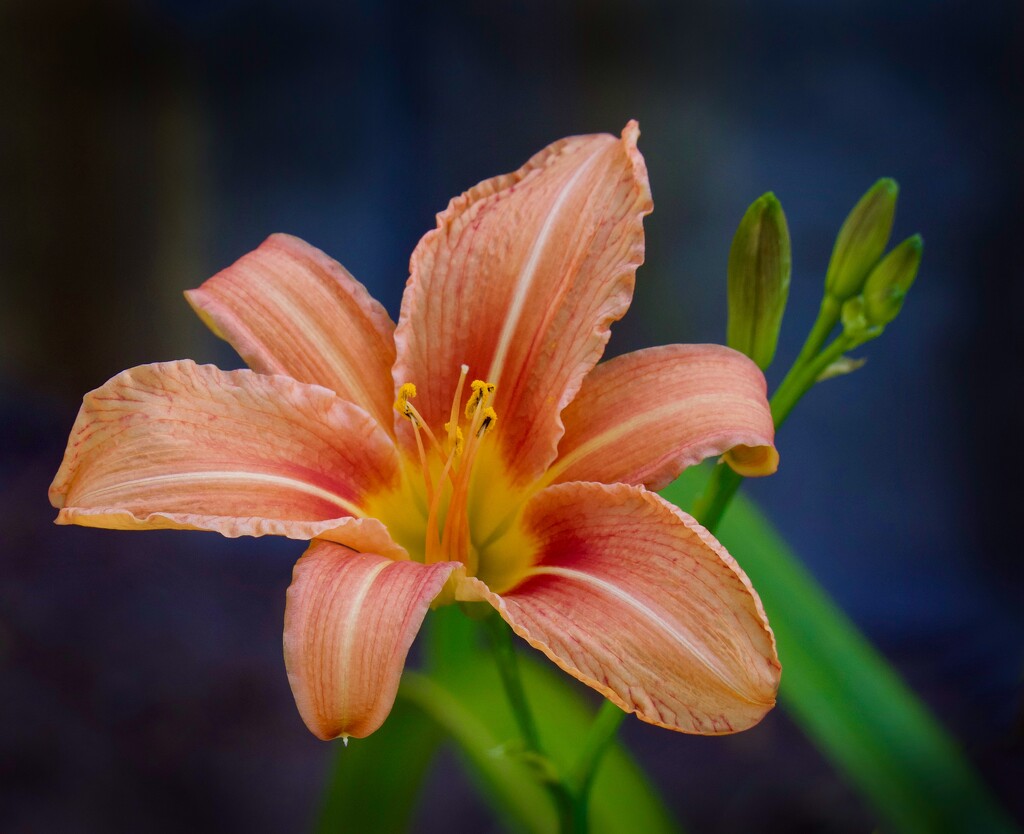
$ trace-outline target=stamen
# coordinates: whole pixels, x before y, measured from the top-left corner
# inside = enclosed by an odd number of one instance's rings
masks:
[[[415,423],[416,421],[409,399],[416,396],[417,393],[416,386],[412,383],[407,382],[400,386],[394,406],[395,410]]]
[[[407,416],[411,419],[415,428],[423,430],[435,451],[440,455],[443,454],[440,444],[420,413],[411,403],[407,403],[408,412]]]
[[[400,386],[394,406],[395,410],[410,420],[413,427],[419,457],[427,495],[428,504],[433,503],[434,497],[434,486],[430,475],[430,471],[420,429],[424,431],[434,446],[437,447],[437,442],[422,416],[409,400],[417,394],[416,386],[410,381]]]
[[[458,440],[456,436],[458,429],[458,413],[457,415],[458,404],[461,400],[465,381],[469,369],[467,364],[460,365],[460,375],[452,402],[450,414],[450,421],[444,426],[449,435],[449,446],[458,445]]]
[[[427,460],[423,442],[421,436],[419,423],[415,417],[410,417],[413,425],[415,438],[427,495],[428,504],[433,502],[434,498],[434,489]]]
[[[489,402],[495,391],[495,385],[481,380],[475,380],[471,383],[472,393],[467,402],[465,410],[465,416],[472,420],[476,408],[482,403],[486,406]]]
[[[467,404],[466,412],[471,421],[468,430],[469,437],[459,469],[454,479],[448,514],[442,536],[441,549],[449,559],[470,560],[470,540],[467,513],[468,494],[472,478],[472,472],[481,439],[495,423],[497,418],[495,410],[490,406],[495,390],[494,384],[476,380],[472,384],[473,393]]]
[[[497,420],[497,415],[493,407],[488,406],[482,410],[481,417],[480,426],[477,431],[476,436],[479,438],[483,437],[488,431],[492,430]]]
[[[448,524],[445,525],[445,535],[440,534],[438,527],[439,523],[438,518],[443,490],[438,489],[430,499],[427,521],[425,548],[425,563],[431,564],[441,561],[450,561],[450,554],[446,545]],[[441,473],[439,484],[443,485],[450,472],[453,458],[450,454]]]
[[[442,448],[421,414],[410,401],[417,394],[415,385],[408,383],[400,385],[394,408],[412,423],[426,491],[427,505],[424,556],[427,563],[456,559],[469,563],[474,562],[467,515],[467,506],[474,465],[481,439],[496,425],[497,415],[492,403],[496,388],[495,384],[481,380],[471,381],[472,392],[466,402],[465,415],[469,422],[464,432],[458,411],[469,369],[463,363],[452,402],[449,421],[444,424],[444,431],[447,436],[447,449]],[[434,477],[423,438],[424,433],[429,440],[432,448],[443,462],[438,477]],[[475,563],[470,569],[475,572]]]
[[[419,444],[418,430],[422,428],[435,450],[441,455],[441,448],[435,436],[420,413],[409,400],[417,395],[416,385],[408,382],[401,385],[394,406],[395,410],[410,420],[417,431],[417,440]]]

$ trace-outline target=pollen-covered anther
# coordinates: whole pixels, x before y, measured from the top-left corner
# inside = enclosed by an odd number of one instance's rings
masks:
[[[477,437],[482,437],[488,432],[492,430],[497,420],[497,414],[493,407],[486,407],[483,411],[481,415],[480,425],[477,431]]]
[[[467,402],[465,410],[465,414],[468,419],[472,419],[478,406],[482,405],[487,408],[493,396],[496,389],[495,384],[479,380],[474,380],[471,384],[472,392]]]
[[[415,424],[417,423],[417,415],[415,410],[409,402],[410,398],[415,397],[417,393],[416,386],[412,383],[407,382],[400,386],[394,406],[394,409],[404,416],[408,418]]]

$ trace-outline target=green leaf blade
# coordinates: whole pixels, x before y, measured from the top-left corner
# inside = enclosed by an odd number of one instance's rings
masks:
[[[894,830],[906,832],[961,831],[1012,832],[1018,830],[987,789],[956,744],[891,667],[825,593],[762,514],[740,494],[715,533],[745,570],[760,595],[776,637],[783,669],[780,702],[821,750],[871,802]],[[684,507],[689,505],[706,470],[691,472],[662,492],[665,497]]]

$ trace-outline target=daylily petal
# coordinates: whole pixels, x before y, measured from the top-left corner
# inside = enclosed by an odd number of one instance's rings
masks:
[[[585,379],[577,398],[561,413],[566,430],[559,447],[559,456],[548,475],[551,482],[581,481],[622,482],[660,489],[675,479],[684,468],[741,445],[764,448],[765,464],[750,471],[764,475],[774,472],[778,459],[773,446],[774,427],[766,396],[765,376],[750,359],[736,351],[717,345],[670,345],[633,352],[598,365]]]
[[[537,541],[538,559],[519,584],[499,596],[477,579],[462,579],[456,592],[460,599],[487,599],[520,635],[571,674],[646,722],[685,732],[713,735],[738,731],[757,723],[774,704],[780,673],[773,636],[759,600],[744,573],[719,543],[689,516],[642,487],[569,482],[539,492],[524,513],[526,533]]]
[[[754,446],[739,444],[724,453],[723,459],[734,471],[745,477],[757,477],[774,474],[777,470],[779,461],[778,453],[774,446],[760,445]]]
[[[414,382],[420,395],[415,404],[429,425],[441,426],[447,419],[462,362],[470,366],[470,376],[497,384],[494,403],[500,426],[495,433],[513,481],[521,484],[539,475],[554,458],[562,428],[559,415],[604,350],[611,323],[622,316],[631,301],[635,272],[644,256],[642,218],[652,207],[645,165],[635,145],[639,130],[633,121],[624,130],[621,140],[606,134],[566,138],[541,151],[517,172],[487,180],[455,199],[438,217],[438,227],[423,238],[411,258],[411,277],[404,296],[396,338],[398,356],[394,370],[395,384]],[[400,424],[399,437],[413,453],[410,425]]]
[[[393,487],[398,481],[398,456],[392,441],[367,413],[326,389],[279,376],[265,376],[247,370],[227,372],[185,361],[142,366],[125,371],[85,397],[60,468],[50,489],[51,504],[61,509],[57,522],[126,529],[178,527],[213,530],[229,536],[275,534],[304,539],[321,535],[361,549],[374,545],[374,552],[401,557],[406,552],[390,540],[382,524],[372,519],[359,519],[364,498]]]
[[[357,554],[328,542],[314,542],[295,566],[292,583],[288,590],[284,630],[284,656],[289,679],[300,714],[310,731],[323,741],[341,736],[365,737],[378,728],[391,710],[409,648],[429,607],[458,563],[445,562],[429,565],[408,561],[395,561],[370,553]]]
[[[393,399],[390,370],[395,356],[393,337],[394,325],[385,310],[341,265],[320,250],[291,235],[274,234],[253,251],[185,295],[190,304],[215,334],[229,342],[253,370],[267,374],[284,374],[300,381],[329,387],[342,398],[360,405],[390,432],[393,426],[391,407]]]

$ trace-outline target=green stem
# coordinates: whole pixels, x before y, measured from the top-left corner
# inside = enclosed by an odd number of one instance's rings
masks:
[[[841,303],[830,295],[826,294],[822,299],[817,318],[798,356],[794,362],[790,372],[809,362],[817,356],[828,337],[840,319],[841,309]]]
[[[731,500],[736,493],[743,480],[743,476],[739,475],[727,464],[723,462],[715,467],[704,493],[694,504],[692,515],[710,532],[714,532]]]
[[[586,737],[577,763],[568,780],[568,786],[572,795],[579,832],[587,832],[589,795],[598,766],[605,752],[613,741],[627,713],[610,701],[604,700]]]
[[[534,760],[541,775],[541,780],[550,793],[555,804],[559,820],[559,831],[563,834],[586,834],[586,820],[580,821],[576,813],[576,804],[569,788],[562,780],[554,777],[553,770],[542,748],[538,731],[522,682],[512,631],[500,616],[492,614],[484,620],[506,696],[521,735],[526,751]]]
[[[517,657],[511,631],[505,622],[498,615],[492,615],[485,618],[485,624],[504,689],[522,738],[528,751],[535,754],[543,755],[535,721],[526,696],[519,670]]]
[[[776,431],[783,424],[797,403],[815,383],[823,371],[846,352],[856,346],[856,341],[842,333],[823,351],[811,361],[800,365],[794,364],[769,401]]]

